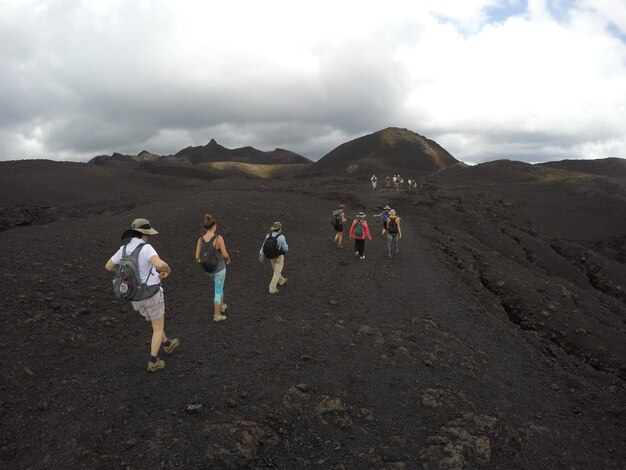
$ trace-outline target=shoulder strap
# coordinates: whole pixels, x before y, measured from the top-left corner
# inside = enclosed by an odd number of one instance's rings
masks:
[[[146,243],[141,243],[132,251],[131,256],[138,256],[139,253],[145,244]],[[127,244],[123,246],[123,248],[122,255],[126,257],[128,244]]]
[[[140,243],[133,251],[131,255],[133,256],[137,256],[137,262],[140,250],[147,244],[145,243]],[[143,284],[146,284],[154,268],[151,263],[151,267],[145,280]]]

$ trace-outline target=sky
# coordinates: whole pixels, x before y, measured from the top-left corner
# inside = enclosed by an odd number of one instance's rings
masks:
[[[213,139],[227,148],[251,146],[260,150],[287,149],[317,160],[341,144],[388,127],[406,128],[437,142],[458,159],[471,164],[503,158],[528,162],[583,158],[626,157],[626,0],[317,0],[313,3],[288,0],[231,0],[219,2],[196,0],[0,0],[0,160],[39,158],[55,160],[86,161],[94,156],[113,153],[136,154],[144,150],[161,155],[173,154],[186,147],[204,145]]]

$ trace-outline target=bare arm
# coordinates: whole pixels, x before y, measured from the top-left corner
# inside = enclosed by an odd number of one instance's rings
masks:
[[[227,265],[230,263],[230,257],[225,246],[224,240],[222,236],[219,236],[217,240],[217,246],[219,250],[222,254]]]
[[[398,238],[401,239],[402,237],[401,225],[400,223],[401,219],[399,217],[397,220]]]
[[[195,254],[195,258],[196,262],[200,262],[201,260],[201,246],[202,248],[201,238],[199,238],[197,242],[197,244]]]
[[[150,261],[160,275],[161,278],[167,278],[171,272],[171,269],[168,264],[157,255],[155,253],[150,259]]]
[[[105,267],[106,270],[111,272],[115,272],[117,267],[117,265],[110,259],[109,259],[106,264]]]

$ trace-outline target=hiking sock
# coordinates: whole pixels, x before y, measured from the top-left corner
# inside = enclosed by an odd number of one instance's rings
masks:
[[[158,357],[156,356],[152,356],[151,354],[150,358],[150,362],[154,364],[158,361]]]
[[[172,341],[168,339],[168,340],[162,343],[163,346],[168,347],[170,346],[171,342]]]

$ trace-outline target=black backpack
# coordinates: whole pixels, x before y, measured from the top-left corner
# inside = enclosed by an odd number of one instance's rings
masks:
[[[389,217],[388,220],[388,225],[387,230],[390,234],[394,234],[398,233],[398,230],[396,221],[396,217]]]
[[[116,298],[121,300],[140,301],[151,297],[157,293],[160,288],[160,284],[148,286],[146,283],[152,272],[152,266],[145,281],[142,284],[139,272],[138,259],[139,253],[146,243],[141,243],[129,254],[126,250],[128,245],[123,246],[122,258],[116,269],[113,280],[113,289]]]
[[[201,257],[200,255],[201,262],[200,264],[207,273],[213,273],[217,269],[218,263],[217,250],[214,242],[217,237],[216,233],[208,242],[205,242],[203,238],[200,239],[202,240]]]
[[[269,259],[273,259],[278,257],[283,254],[279,249],[277,239],[281,234],[274,236],[270,232],[264,242],[262,249],[265,257]]]
[[[336,227],[342,224],[341,217],[341,213],[337,213],[339,214],[333,214],[333,216],[331,220],[331,226],[332,224],[335,228]]]

